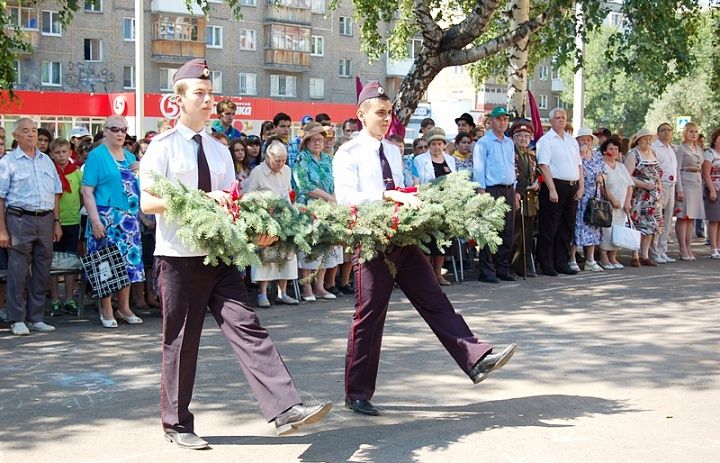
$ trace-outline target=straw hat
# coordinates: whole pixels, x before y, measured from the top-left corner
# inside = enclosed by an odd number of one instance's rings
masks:
[[[634,146],[640,138],[647,136],[651,137],[651,140],[654,135],[649,129],[645,128],[641,128],[632,138],[630,144],[632,146]]]
[[[583,136],[588,136],[592,137],[594,143],[598,143],[598,138],[593,132],[590,128],[585,127],[581,127],[577,132],[575,136],[576,139]]]
[[[309,139],[313,136],[317,134],[321,134],[325,137],[325,127],[319,123],[315,122],[310,122],[305,125],[303,130],[303,134],[300,145],[301,147],[306,145]]]

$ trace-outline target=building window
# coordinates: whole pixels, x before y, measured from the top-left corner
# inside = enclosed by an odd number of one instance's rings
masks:
[[[548,80],[549,74],[549,67],[545,65],[539,67],[539,71],[538,73],[539,79],[543,81]]]
[[[222,72],[220,71],[211,71],[210,76],[210,78],[212,85],[213,92],[218,94],[222,93]]]
[[[14,61],[15,67],[15,77],[14,84],[19,85],[21,82],[21,70],[20,63],[19,59]]]
[[[61,71],[62,71],[60,62],[54,62],[42,61],[42,85],[49,86],[61,86]]]
[[[62,25],[60,19],[59,12],[51,11],[42,11],[41,16],[41,34],[47,36],[62,36]]]
[[[84,57],[85,61],[102,61],[102,43],[100,39],[84,39]]]
[[[548,109],[548,97],[547,95],[541,94],[540,96],[539,94],[538,108],[541,109]]]
[[[279,97],[296,97],[296,76],[276,75],[271,75],[271,89],[270,96]]]
[[[245,6],[256,6],[256,0],[240,0],[240,5]]]
[[[308,53],[311,51],[311,28],[292,26],[287,26],[273,23],[270,27],[266,27],[265,32],[266,48],[277,50],[281,50],[296,51]]]
[[[159,39],[183,41],[199,41],[198,22],[197,18],[181,16],[159,16],[153,24],[153,39]]]
[[[85,0],[84,5],[84,11],[87,12],[95,12],[97,13],[102,12],[102,0]]]
[[[409,59],[414,60],[415,60],[416,56],[420,53],[422,46],[422,39],[412,39],[409,41],[408,48],[408,53]]]
[[[218,48],[218,49],[223,47],[223,28],[220,26],[215,26],[207,25],[206,28],[206,44],[207,48]]]
[[[324,79],[320,78],[309,78],[309,98],[314,99],[322,99],[325,97],[324,92]]]
[[[239,95],[257,95],[256,82],[256,73],[239,73]]]
[[[340,23],[339,28],[339,34],[346,36],[353,36],[352,18],[350,17],[340,16],[339,19]]]
[[[246,50],[253,51],[257,49],[256,32],[254,29],[240,29],[239,33],[240,37],[239,45],[241,50]]]
[[[560,79],[560,73],[559,69],[554,68],[552,69],[551,78],[554,80]]]
[[[312,56],[324,56],[324,36],[311,36],[311,50],[310,52]]]
[[[171,91],[173,88],[173,78],[174,74],[177,70],[177,68],[160,68],[160,91]]]
[[[135,41],[135,18],[124,18],[123,23],[123,39],[126,41]]]
[[[23,7],[17,6],[19,7],[11,7],[7,8],[11,23],[23,29],[38,30],[38,24],[37,11],[35,8]]]
[[[311,12],[317,14],[324,14],[326,10],[325,0],[310,0],[312,1]]]
[[[123,87],[126,89],[135,89],[135,66],[124,66],[123,71]]]
[[[340,59],[339,62],[339,76],[342,77],[350,77],[351,75],[351,60],[349,59]]]

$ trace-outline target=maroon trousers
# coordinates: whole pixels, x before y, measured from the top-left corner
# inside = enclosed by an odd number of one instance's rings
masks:
[[[300,404],[301,400],[288,371],[267,332],[261,325],[253,309],[249,307],[243,280],[239,271],[234,267],[225,265],[211,266],[203,265],[203,257],[157,257],[158,284],[163,308],[163,329],[161,395],[161,415],[164,429],[182,432],[194,432],[193,416],[189,409],[196,373],[198,352],[203,324],[208,307],[234,352],[265,417],[269,421],[294,405]]]
[[[362,264],[358,263],[358,251],[353,257],[356,297],[356,309],[349,333],[346,360],[345,390],[347,398],[354,400],[370,400],[374,393],[378,369],[384,323],[395,280],[410,301],[432,330],[445,348],[464,372],[468,374],[473,366],[492,349],[490,345],[478,340],[468,327],[461,315],[457,314],[439,285],[428,260],[417,246],[406,246]],[[386,257],[396,266],[395,279],[391,274],[385,261]]]

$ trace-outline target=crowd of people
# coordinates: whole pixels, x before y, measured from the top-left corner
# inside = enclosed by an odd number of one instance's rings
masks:
[[[406,150],[404,138],[392,133],[385,136],[403,155],[403,186],[423,185],[451,172],[468,171],[482,192],[505,200],[509,206],[497,251],[477,250],[479,281],[495,283],[542,275],[575,274],[581,271],[599,272],[624,268],[618,257],[620,247],[612,240],[612,228],[631,226],[641,233],[639,250],[632,252],[629,262],[632,266],[655,266],[677,260],[667,253],[673,221],[681,260],[696,260],[691,243],[696,232],[706,233],[712,259],[720,259],[720,130],[715,130],[704,147],[697,123],[685,124],[680,144],[673,144],[673,126],[663,122],[654,132],[644,128],[626,140],[603,128],[572,130],[561,107],[550,112],[550,128],[539,138],[531,121],[523,119],[512,121],[504,107],[495,107],[480,124],[467,112],[455,119],[454,138],[428,118],[421,122],[421,135]],[[12,150],[5,153],[5,131],[0,129],[2,156],[0,163],[0,263],[7,272],[7,295],[0,302],[14,334],[54,330],[43,317],[77,313],[76,276],[64,276],[64,298],[50,271],[59,255],[91,253],[111,243],[117,245],[124,258],[131,286],[101,300],[99,320],[104,328],[116,328],[118,318],[130,324],[143,323],[132,308],[160,307],[152,275],[156,217],[139,210],[140,188],[137,175],[139,163],[157,133],[149,132],[139,140],[129,135],[126,119],[113,115],[106,120],[102,131],[92,136],[85,127],[73,127],[68,140],[58,138],[29,118],[19,118],[12,134]],[[228,148],[240,191],[267,191],[300,204],[313,200],[336,202],[333,159],[337,149],[360,134],[361,122],[353,118],[337,124],[326,114],[302,117],[300,135],[291,138],[292,117],[282,112],[262,125],[259,135],[242,133],[232,125],[237,106],[230,99],[216,103],[216,117],[207,134]],[[340,246],[328,257],[311,261],[303,254],[278,257],[264,249],[262,266],[247,269],[246,279],[258,286],[257,307],[332,299],[354,294],[351,255]],[[612,205],[612,227],[599,227],[585,220],[590,198],[603,198]],[[430,241],[428,258],[440,286],[452,284],[444,277],[447,252]],[[288,295],[288,282],[300,278],[300,294]],[[706,230],[696,230],[696,221],[706,221]]]

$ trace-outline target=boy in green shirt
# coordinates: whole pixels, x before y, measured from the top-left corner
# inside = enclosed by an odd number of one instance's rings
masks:
[[[66,140],[58,138],[52,141],[49,148],[50,155],[54,162],[63,187],[63,192],[59,200],[60,222],[63,234],[61,240],[55,243],[53,249],[54,253],[64,253],[77,254],[80,231],[80,210],[82,205],[81,200],[80,188],[82,183],[82,171],[70,160],[71,150],[71,144]],[[75,275],[68,275],[64,277],[65,283],[65,302],[61,309],[59,297],[58,277],[52,277],[50,286],[51,296],[50,316],[54,317],[59,316],[64,312],[74,315],[78,314],[78,308],[73,296],[75,289],[76,279]]]

